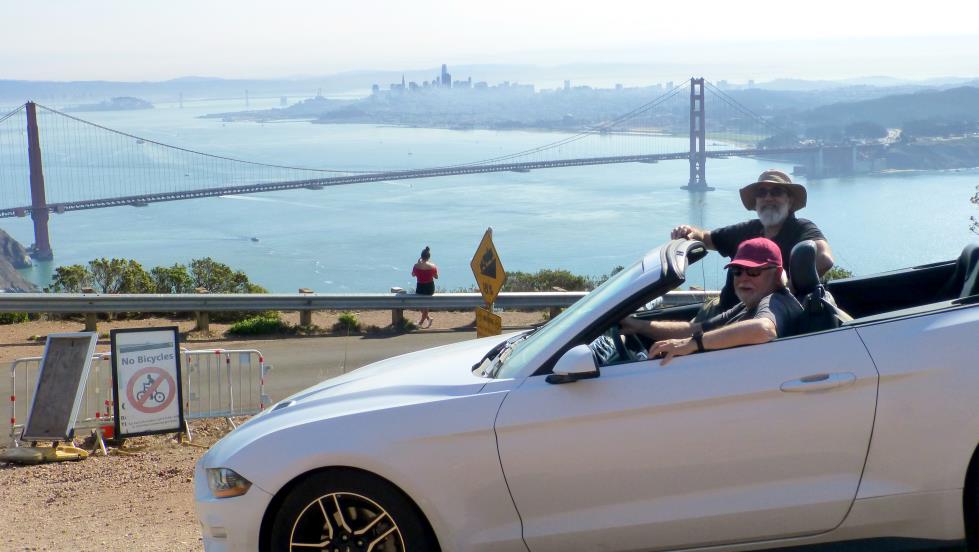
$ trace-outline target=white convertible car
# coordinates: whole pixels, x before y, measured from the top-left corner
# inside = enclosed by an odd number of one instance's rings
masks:
[[[918,548],[977,543],[979,520],[979,246],[970,246],[958,260],[818,285],[806,251],[790,260],[794,287],[806,308],[797,335],[758,345],[678,357],[665,367],[636,353],[647,344],[620,339],[616,322],[630,314],[649,319],[690,319],[698,306],[645,310],[641,306],[684,283],[687,267],[707,253],[699,241],[676,240],[656,249],[535,331],[456,344],[396,357],[322,383],[282,401],[229,434],[204,455],[196,467],[195,495],[206,550],[453,551],[581,551],[816,549]],[[602,358],[586,346],[602,334],[615,337],[618,350]]]

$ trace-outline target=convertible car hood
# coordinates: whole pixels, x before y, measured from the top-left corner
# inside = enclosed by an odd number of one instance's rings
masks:
[[[453,344],[398,356],[365,366],[342,376],[327,380],[280,401],[264,412],[255,416],[223,439],[219,446],[248,441],[273,428],[282,428],[355,413],[396,407],[402,405],[449,398],[477,393],[490,380],[472,374],[472,366],[481,360],[488,351],[510,335],[504,335]]]
[[[457,394],[451,390],[472,385],[484,385],[487,379],[473,375],[472,366],[477,362],[493,347],[511,336],[505,335],[457,343],[401,355],[370,364],[343,375],[325,381],[292,395],[282,402],[294,401],[299,404],[330,397],[391,392],[399,393],[446,394]]]
[[[433,411],[430,405],[443,402],[466,401],[479,396],[480,390],[493,380],[472,374],[472,367],[492,348],[510,336],[504,335],[458,343],[399,356],[369,365],[339,377],[328,380],[286,398],[246,422],[214,444],[200,460],[202,467],[229,467],[249,476],[254,484],[268,491],[277,485],[258,475],[266,472],[260,467],[270,453],[278,455],[281,461],[294,456],[314,459],[326,449],[339,450],[353,439],[350,429],[354,427],[368,427],[380,420],[396,420],[405,412]],[[502,398],[496,397],[483,400],[489,409],[467,421],[468,426],[492,427],[492,415]],[[364,437],[365,433],[359,432],[355,436]]]

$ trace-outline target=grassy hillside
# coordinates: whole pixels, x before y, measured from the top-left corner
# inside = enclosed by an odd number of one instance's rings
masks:
[[[905,122],[923,120],[962,121],[979,121],[979,87],[961,87],[939,91],[924,91],[911,94],[903,94],[856,102],[831,104],[815,108],[805,113],[804,118],[809,124],[830,125],[844,125],[860,121],[869,121],[889,127],[901,127]]]

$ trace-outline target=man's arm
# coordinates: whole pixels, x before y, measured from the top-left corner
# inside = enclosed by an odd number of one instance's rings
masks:
[[[686,238],[703,242],[708,249],[712,250],[716,250],[711,237],[711,232],[707,230],[703,230],[689,225],[681,225],[674,228],[671,232],[671,239],[679,239]]]
[[[761,317],[741,321],[725,326],[704,334],[702,339],[705,350],[722,349],[745,345],[759,344],[774,340],[777,336],[776,324],[768,318]]]
[[[691,336],[694,331],[694,324],[684,321],[648,321],[640,320],[632,317],[628,317],[619,322],[623,333],[628,335],[635,334],[642,335],[656,341],[660,340],[687,337]]]
[[[815,240],[816,248],[816,268],[820,277],[824,276],[826,272],[834,266],[834,262],[831,249],[827,241],[824,239],[822,240]]]
[[[734,323],[703,334],[701,339],[705,350],[724,349],[739,346],[765,343],[778,337],[775,323],[768,318],[762,317]],[[664,339],[653,344],[648,353],[650,358],[663,354],[664,356],[660,363],[663,367],[670,362],[674,356],[683,356],[697,351],[697,346],[695,340],[689,336],[684,338]]]

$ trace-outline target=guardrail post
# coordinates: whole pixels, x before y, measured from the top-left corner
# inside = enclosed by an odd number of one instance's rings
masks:
[[[300,310],[300,327],[308,327],[312,326],[312,310]],[[313,293],[313,290],[309,288],[299,288],[298,291],[301,294],[309,294]]]
[[[97,332],[97,313],[91,312],[85,314],[85,331],[90,332]],[[81,288],[83,293],[94,293],[94,289],[90,287]]]
[[[403,309],[392,309],[392,327],[397,328],[402,327],[402,321],[404,318],[403,313]],[[400,287],[391,287],[389,292],[396,294],[407,294],[406,290]]]
[[[554,306],[548,308],[548,320],[552,320],[560,314],[562,309],[561,307],[552,307]],[[567,290],[558,286],[552,286],[551,291],[558,292],[567,292]]]
[[[205,333],[209,333],[209,313],[205,311],[195,311],[196,325],[195,330]],[[201,287],[195,288],[195,292],[199,294],[208,294],[208,289]]]

